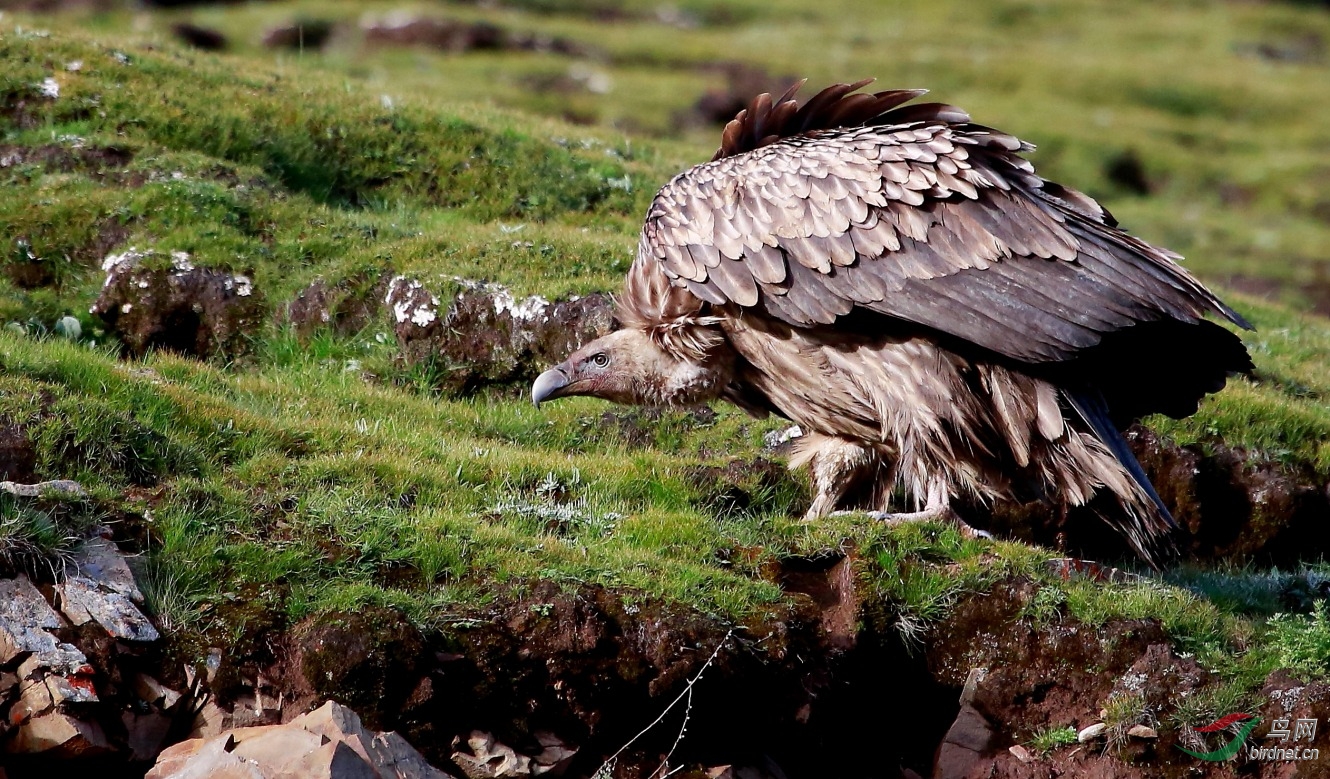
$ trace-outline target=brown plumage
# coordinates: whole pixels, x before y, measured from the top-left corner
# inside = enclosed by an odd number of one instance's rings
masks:
[[[761,94],[727,126],[714,159],[677,175],[656,195],[642,230],[638,253],[618,302],[623,329],[589,345],[536,381],[534,399],[582,393],[628,403],[679,404],[726,398],[753,414],[778,413],[807,430],[790,464],[811,467],[815,492],[810,518],[833,511],[850,488],[868,479],[884,512],[898,484],[933,516],[946,515],[951,498],[1042,498],[1067,506],[1085,505],[1097,494],[1107,496],[1105,514],[1143,556],[1172,522],[1117,430],[1147,413],[1190,415],[1203,395],[1221,389],[1230,373],[1251,371],[1252,364],[1238,337],[1203,317],[1211,313],[1245,328],[1250,326],[1176,263],[1177,256],[1126,234],[1100,205],[1084,194],[1042,179],[1020,154],[1033,148],[1010,135],[971,122],[962,110],[941,104],[904,105],[922,90],[857,93],[862,83],[830,86],[801,105],[793,97],[798,85],[777,99]]]

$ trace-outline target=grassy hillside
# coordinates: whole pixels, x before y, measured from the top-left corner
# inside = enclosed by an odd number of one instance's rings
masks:
[[[1256,381],[1236,381],[1189,420],[1150,423],[1178,443],[1223,443],[1320,479],[1330,476],[1330,321],[1299,311],[1328,271],[1324,148],[1330,140],[1326,64],[1272,62],[1248,51],[1317,29],[1330,36],[1330,17],[1299,6],[1200,4],[1133,6],[1087,2],[1063,6],[906,4],[887,13],[793,3],[682,5],[701,26],[683,31],[654,19],[654,5],[625,2],[610,35],[577,4],[549,3],[548,14],[432,5],[421,10],[585,40],[615,85],[610,93],[554,97],[528,87],[534,74],[567,71],[569,59],[548,53],[446,55],[364,49],[353,34],[322,53],[273,55],[258,48],[254,33],[271,22],[319,14],[355,21],[363,5],[276,3],[158,15],[0,19],[0,247],[4,247],[0,302],[0,416],[33,441],[37,477],[79,479],[94,499],[25,515],[0,529],[9,548],[53,554],[92,522],[117,521],[144,545],[148,595],[159,620],[188,647],[240,640],[253,622],[373,604],[398,606],[424,626],[448,631],[477,607],[544,579],[684,603],[727,623],[745,624],[788,606],[791,598],[763,572],[772,560],[856,547],[865,591],[881,595],[907,632],[937,617],[955,597],[1017,572],[1059,588],[1056,607],[1094,624],[1116,616],[1160,618],[1175,639],[1247,690],[1295,643],[1266,640],[1267,592],[1214,602],[1165,584],[1057,585],[1042,563],[1054,553],[1017,544],[965,541],[943,527],[889,531],[853,516],[799,524],[805,486],[776,467],[752,466],[777,421],[755,422],[732,410],[654,415],[576,399],[533,410],[515,387],[459,398],[438,396],[428,376],[399,363],[386,311],[357,334],[298,337],[275,313],[315,278],[352,283],[402,273],[444,290],[454,276],[502,282],[521,294],[563,295],[613,289],[631,258],[640,217],[656,188],[678,169],[709,156],[715,131],[676,130],[672,121],[714,77],[705,64],[731,57],[823,81],[878,74],[884,84],[931,85],[938,96],[1041,145],[1040,171],[1096,194],[1137,233],[1193,256],[1190,265],[1209,280],[1274,291],[1288,306],[1235,293],[1233,304],[1259,327],[1245,336],[1259,369]],[[132,361],[88,309],[103,284],[102,258],[129,247],[188,252],[197,265],[249,273],[274,315],[235,364],[205,363],[160,353]],[[238,52],[215,56],[168,42],[166,25],[185,16],[228,32]],[[1130,194],[1110,171],[1128,153],[1141,159],[1149,194]],[[585,106],[593,127],[565,124],[566,101]],[[1234,576],[1206,577],[1205,590],[1232,593]],[[64,316],[81,320],[77,339],[55,334]]]

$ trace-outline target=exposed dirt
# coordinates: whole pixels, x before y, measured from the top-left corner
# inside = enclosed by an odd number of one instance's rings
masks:
[[[45,170],[55,172],[72,172],[76,171],[98,173],[125,167],[132,161],[134,154],[132,150],[115,146],[90,146],[62,144],[49,144],[34,146],[23,146],[8,144],[0,144],[0,168],[8,168],[25,164],[42,166]]]
[[[369,325],[380,309],[389,280],[387,276],[365,277],[344,280],[331,284],[320,278],[301,291],[278,311],[279,319],[292,325],[299,336],[307,339],[320,329],[327,328],[339,336],[353,335]]]
[[[1173,553],[1192,560],[1288,566],[1330,551],[1330,484],[1314,474],[1295,472],[1219,443],[1179,447],[1163,441],[1146,427],[1135,425],[1125,433],[1130,446],[1181,528],[1169,539]],[[980,508],[969,513],[975,522],[1000,534],[1066,550],[1070,555],[1129,560],[1132,555],[1122,538],[1089,508],[1072,509],[1064,518],[1042,503],[1023,504],[997,504],[990,513]]]
[[[733,460],[722,466],[696,466],[688,475],[699,495],[697,502],[707,512],[718,518],[749,512],[759,513],[780,507],[773,503],[773,499],[788,486],[796,484],[795,478],[784,465],[762,458],[751,461]],[[807,506],[795,506],[795,513],[801,513]]]
[[[327,20],[307,19],[298,21],[290,25],[272,28],[264,35],[263,44],[270,48],[280,48],[296,50],[317,50],[322,48],[331,38],[335,29],[334,23]]]
[[[987,593],[962,595],[943,620],[906,643],[898,629],[895,606],[862,591],[856,549],[819,556],[771,561],[761,572],[789,594],[789,604],[747,624],[731,626],[695,611],[604,588],[536,582],[494,593],[493,606],[444,618],[437,632],[420,630],[392,609],[325,614],[288,627],[272,599],[250,592],[213,615],[218,638],[235,639],[226,652],[161,644],[132,648],[92,628],[68,629],[59,635],[88,654],[99,699],[77,712],[102,724],[112,754],[71,764],[106,776],[141,774],[147,764],[129,759],[134,744],[150,753],[193,732],[206,737],[232,726],[292,720],[330,698],[352,707],[371,728],[398,730],[433,763],[461,777],[453,751],[469,738],[534,756],[556,744],[568,761],[567,777],[586,777],[646,727],[646,733],[619,757],[611,775],[625,779],[651,774],[675,744],[683,722],[683,704],[647,728],[701,674],[688,702],[687,734],[670,756],[671,764],[695,767],[683,776],[823,777],[829,775],[878,779],[911,776],[976,777],[1216,777],[1232,775],[1228,765],[1199,762],[1176,748],[1180,742],[1205,747],[1204,736],[1170,723],[1178,704],[1218,681],[1192,658],[1174,651],[1155,620],[1119,620],[1094,628],[1053,613],[1035,622],[1025,614],[1040,585],[1019,578],[1000,582]],[[1330,717],[1330,685],[1304,685],[1277,673],[1268,680],[1262,719]],[[1050,728],[1082,728],[1104,722],[1105,735],[1042,755],[1023,745]],[[40,761],[16,761],[9,777],[38,776]],[[6,684],[0,666],[0,709],[14,705],[16,688]],[[1274,777],[1279,766],[1248,764],[1242,775]],[[188,670],[174,657],[214,657]],[[160,698],[162,689],[188,693],[179,699]],[[189,694],[189,676],[199,679],[198,694]]]
[[[718,73],[724,80],[724,86],[709,89],[700,96],[690,111],[676,117],[676,124],[682,127],[722,125],[733,119],[739,111],[746,108],[755,95],[765,92],[778,95],[798,81],[798,76],[777,76],[760,67],[741,62],[721,62],[707,68]]]
[[[375,46],[400,46],[413,45],[424,46],[452,53],[463,53],[471,51],[527,51],[582,56],[587,53],[587,48],[579,43],[562,37],[516,32],[486,21],[471,22],[423,17],[410,17],[402,19],[396,18],[363,26],[363,32],[366,43]]]
[[[33,483],[38,481],[35,471],[37,463],[37,454],[35,446],[28,436],[25,427],[9,419],[0,418],[0,481],[12,481],[20,483]]]
[[[195,48],[207,51],[222,51],[228,48],[229,43],[224,34],[217,30],[188,22],[179,22],[172,25],[172,34],[179,40]]]

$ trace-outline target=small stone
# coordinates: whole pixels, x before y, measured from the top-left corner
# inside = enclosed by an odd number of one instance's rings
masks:
[[[1077,741],[1080,743],[1086,743],[1098,738],[1102,737],[1108,728],[1107,724],[1101,722],[1088,726],[1077,733]]]
[[[959,701],[962,706],[972,705],[977,694],[979,685],[983,680],[987,674],[987,668],[974,667],[968,672]]]
[[[58,320],[54,327],[56,333],[70,340],[76,340],[80,338],[82,334],[81,324],[77,318],[70,316],[65,316]]]
[[[170,710],[181,699],[181,694],[165,686],[154,678],[143,674],[138,674],[134,680],[135,692],[143,701],[157,706],[163,710]]]
[[[93,680],[94,670],[86,663],[67,675],[46,667],[40,657],[35,654],[29,656],[18,668],[22,698],[31,715],[36,715],[64,702],[83,703],[98,701]]]
[[[24,754],[47,754],[53,757],[65,758],[88,757],[105,754],[112,750],[100,726],[95,722],[83,721],[59,711],[53,711],[44,715],[35,717],[20,727],[16,735],[6,747],[10,752]]]
[[[1023,746],[1018,744],[1010,746],[1008,751],[1020,762],[1026,764],[1033,762],[1036,758]]]
[[[1154,739],[1158,738],[1158,734],[1156,730],[1150,727],[1139,724],[1131,727],[1127,731],[1127,736],[1143,739]]]
[[[197,779],[201,777],[250,777],[274,779],[452,779],[449,775],[430,766],[418,752],[396,733],[376,733],[366,730],[355,712],[330,701],[319,709],[285,724],[239,728],[204,739],[196,739],[171,746],[162,752],[146,779]],[[241,768],[252,773],[233,773]]]
[[[532,775],[531,758],[518,753],[510,747],[497,741],[492,734],[482,731],[473,731],[465,742],[470,751],[455,750],[451,758],[467,775],[471,779],[515,779]],[[453,743],[455,749],[461,744],[459,739]]]
[[[77,482],[70,480],[52,480],[29,484],[23,484],[10,481],[0,481],[0,490],[19,497],[39,498],[48,495],[55,495],[71,498],[86,498],[87,494],[83,487]]]
[[[232,714],[233,728],[245,728],[278,724],[280,720],[280,712],[277,708],[269,709],[264,709],[261,704],[259,698],[256,694],[242,694],[237,697],[232,708]]]
[[[567,770],[579,750],[575,747],[571,747],[551,732],[539,731],[534,734],[543,751],[533,757],[532,774],[538,776],[561,777]]]
[[[45,677],[44,682],[50,693],[52,699],[56,705],[67,703],[89,703],[99,701],[92,680],[92,674],[77,674],[66,677],[58,674],[50,674]]]
[[[211,738],[219,735],[230,729],[232,725],[231,714],[209,700],[198,713],[194,721],[192,729],[189,734],[189,738]]]

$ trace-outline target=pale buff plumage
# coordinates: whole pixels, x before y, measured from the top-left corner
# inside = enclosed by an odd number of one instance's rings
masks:
[[[535,398],[579,393],[632,403],[671,404],[727,399],[756,414],[780,413],[810,432],[791,457],[791,467],[810,466],[815,492],[810,517],[833,511],[850,488],[866,480],[884,512],[897,485],[919,504],[945,506],[954,496],[987,501],[1036,496],[1074,507],[1105,493],[1116,507],[1106,513],[1143,555],[1170,521],[1115,428],[1144,413],[1190,414],[1201,395],[1221,388],[1228,372],[1250,370],[1251,364],[1237,337],[1202,318],[1209,312],[1246,324],[1174,262],[1176,256],[1123,233],[1095,200],[1040,178],[1019,154],[1031,147],[1012,137],[971,123],[963,111],[939,104],[897,108],[918,91],[849,94],[860,85],[837,85],[799,106],[788,93],[777,101],[762,95],[728,127],[717,159],[676,176],[653,201],[618,307],[624,330],[588,345],[536,382]]]

